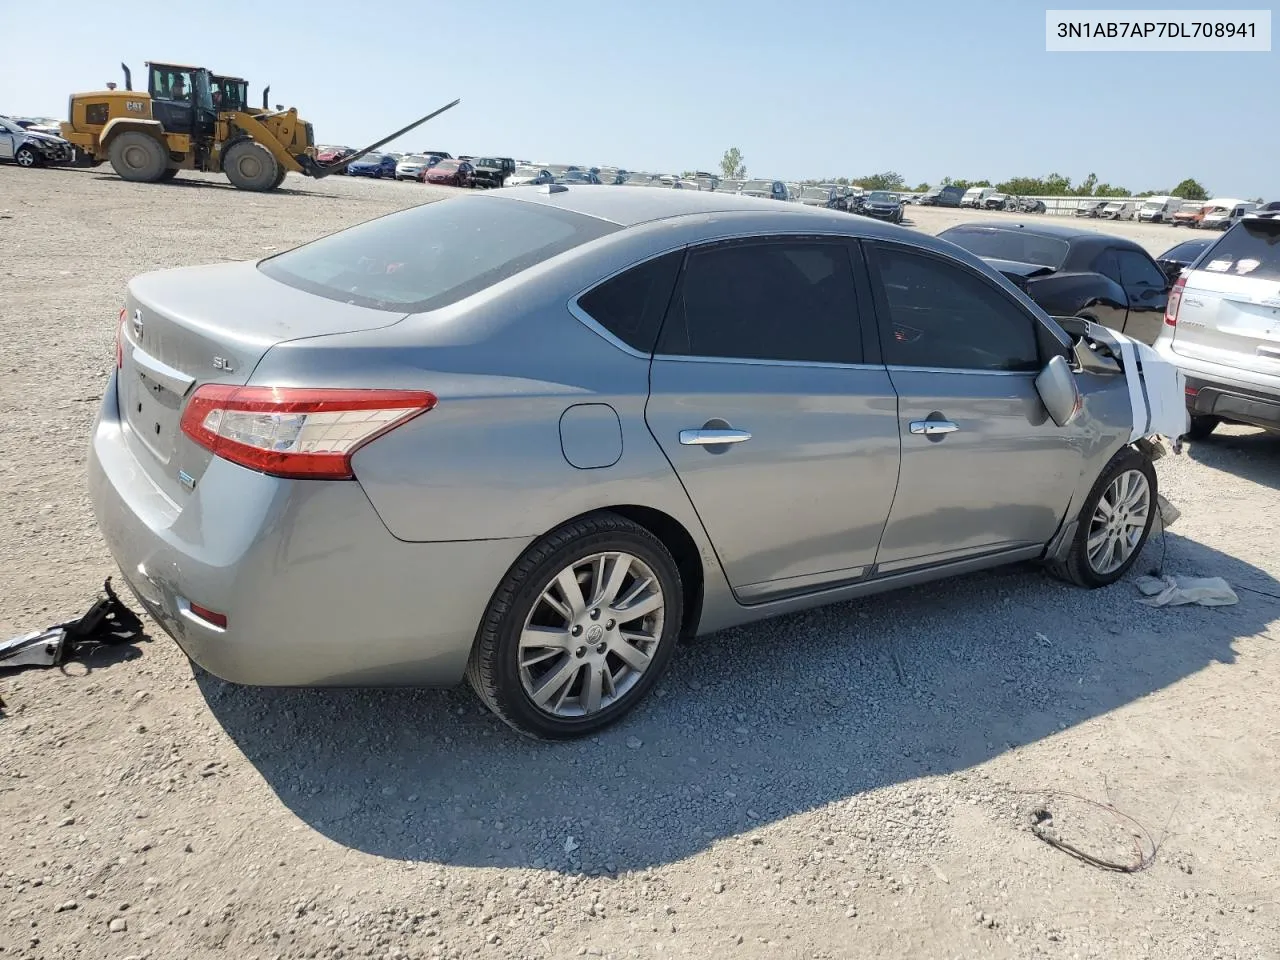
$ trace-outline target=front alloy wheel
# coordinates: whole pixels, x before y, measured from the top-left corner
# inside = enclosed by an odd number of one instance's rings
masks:
[[[468,680],[482,701],[512,728],[538,739],[567,739],[593,733],[619,719],[639,703],[661,675],[671,657],[682,622],[683,587],[678,567],[664,544],[645,528],[614,513],[602,512],[569,523],[533,544],[511,569],[494,594],[481,625],[467,669]]]
[[[1083,587],[1094,588],[1110,585],[1121,579],[1136,561],[1149,536],[1158,508],[1158,490],[1156,473],[1151,459],[1133,447],[1124,447],[1104,468],[1080,509],[1073,538],[1064,557],[1047,561],[1048,570],[1059,578]]]
[[[1152,503],[1150,487],[1143,473],[1137,469],[1129,469],[1115,477],[1098,500],[1090,524],[1087,546],[1089,566],[1098,576],[1106,576],[1124,565],[1136,552],[1143,541],[1150,518]]]

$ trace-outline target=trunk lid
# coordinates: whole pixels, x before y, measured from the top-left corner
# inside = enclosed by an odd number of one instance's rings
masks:
[[[169,270],[142,275],[129,283],[122,330],[123,364],[119,372],[120,412],[131,449],[150,477],[179,505],[206,469],[211,454],[181,433],[180,421],[185,402],[198,386],[208,383],[241,385],[247,383],[260,359],[274,345],[289,340],[391,326],[408,314],[371,309],[315,296],[270,279],[259,271],[253,261]]]
[[[1280,220],[1242,220],[1202,255],[1195,267],[1187,272],[1172,343],[1173,351],[1183,356],[1231,366],[1247,371],[1280,377]]]

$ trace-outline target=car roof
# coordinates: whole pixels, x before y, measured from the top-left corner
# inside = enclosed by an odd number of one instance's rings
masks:
[[[1085,230],[1073,226],[1015,221],[1008,222],[970,221],[955,225],[947,230],[959,227],[998,230],[1009,232],[1021,232],[1031,235],[1070,241],[1104,241],[1125,246],[1138,246],[1128,239],[1095,231]]]
[[[661,220],[719,214],[744,213],[787,219],[801,232],[809,222],[817,229],[828,230],[834,227],[841,233],[853,236],[901,238],[904,228],[827,209],[715,191],[671,190],[634,186],[568,185],[566,189],[554,193],[527,187],[513,187],[488,192],[490,196],[541,204],[608,221],[626,228]],[[937,242],[930,235],[912,232],[912,243],[932,247]]]

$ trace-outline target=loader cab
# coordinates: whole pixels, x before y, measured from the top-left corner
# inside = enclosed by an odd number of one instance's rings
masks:
[[[216,112],[213,102],[210,73],[203,68],[148,62],[148,89],[152,102],[153,117],[161,122],[167,133],[186,134],[197,140],[204,140],[213,136],[215,130]]]
[[[217,112],[237,111],[244,112],[248,110],[248,81],[241,78],[225,77],[210,74],[210,82],[213,106]]]

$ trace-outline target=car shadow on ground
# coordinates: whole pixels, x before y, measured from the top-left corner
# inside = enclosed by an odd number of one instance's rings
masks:
[[[1099,591],[1077,590],[1024,565],[828,607],[703,637],[679,650],[664,681],[634,715],[592,740],[555,744],[522,739],[488,715],[468,691],[263,689],[234,686],[196,670],[197,683],[216,717],[285,805],[311,827],[340,844],[382,857],[456,865],[529,867],[611,874],[682,860],[717,841],[807,810],[924,776],[960,771],[1161,690],[1215,663],[1234,663],[1233,641],[1259,632],[1280,615],[1280,601],[1245,593],[1236,607],[1152,609],[1141,604],[1131,579]],[[1167,573],[1225,576],[1280,593],[1268,573],[1168,532],[1153,538],[1131,577],[1161,564]]]
[[[1187,450],[1190,458],[1210,468],[1244,478],[1273,490],[1280,489],[1280,437],[1259,429],[1219,427],[1208,439],[1188,443]]]
[[[180,174],[170,180],[146,185],[164,188],[225,191],[238,191],[231,183],[203,179],[185,178]],[[312,197],[330,200],[341,199],[335,196],[314,191],[300,190],[282,186],[269,191],[256,192],[262,195],[279,195]],[[120,177],[110,174],[98,174],[95,179],[107,181],[124,182]]]

